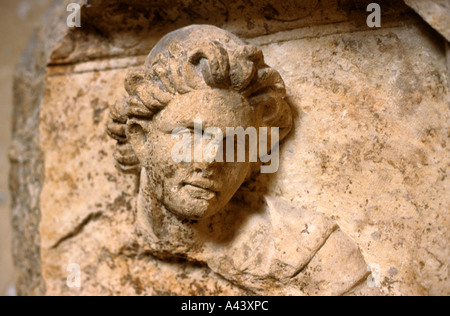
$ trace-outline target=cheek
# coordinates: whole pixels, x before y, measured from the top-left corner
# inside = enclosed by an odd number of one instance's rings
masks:
[[[177,174],[181,171],[180,165],[174,162],[171,157],[171,152],[174,140],[171,139],[170,135],[168,136],[164,134],[159,136],[157,133],[153,133],[153,135],[148,138],[147,145],[149,149],[148,152],[147,166],[151,171],[152,174],[156,176],[164,183],[172,182],[171,180],[177,178]]]
[[[240,186],[246,178],[249,173],[251,169],[251,163],[227,163],[224,167],[223,174],[224,182],[230,184],[228,185],[232,185],[235,183]]]
[[[170,158],[171,144],[168,142],[172,142],[171,141],[170,137],[165,137],[165,135],[157,132],[151,131],[147,137],[147,141],[146,145],[148,150],[149,163],[155,162],[159,164],[162,162],[169,162]]]

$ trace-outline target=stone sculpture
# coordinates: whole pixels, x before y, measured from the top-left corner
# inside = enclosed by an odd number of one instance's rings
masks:
[[[182,127],[192,129],[194,120],[199,118],[208,126],[217,127],[224,131],[226,127],[279,127],[280,142],[286,137],[293,127],[292,113],[285,99],[285,85],[279,73],[265,64],[262,52],[258,47],[248,45],[230,33],[213,26],[193,25],[173,32],[165,36],[152,50],[144,66],[129,71],[125,85],[129,97],[118,101],[111,109],[112,122],[108,126],[109,135],[117,140],[116,159],[118,167],[126,173],[136,173],[140,177],[136,231],[148,251],[162,260],[173,258],[181,258],[205,264],[216,273],[238,286],[259,294],[293,295],[346,294],[356,289],[368,276],[367,265],[356,244],[342,232],[334,221],[317,212],[296,208],[280,198],[265,196],[252,192],[245,183],[257,175],[262,162],[175,162],[170,158],[175,141],[171,134],[174,129]],[[277,150],[279,144],[272,142],[270,149]]]

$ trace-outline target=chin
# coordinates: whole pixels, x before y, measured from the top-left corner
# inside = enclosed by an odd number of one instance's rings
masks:
[[[214,201],[207,201],[199,199],[194,199],[186,203],[183,208],[177,207],[176,209],[172,209],[172,212],[179,217],[184,219],[191,220],[201,220],[206,219],[218,213],[220,210],[216,208],[217,203]],[[177,205],[183,205],[182,203]]]

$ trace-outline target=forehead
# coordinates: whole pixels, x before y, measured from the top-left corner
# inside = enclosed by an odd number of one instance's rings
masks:
[[[185,126],[189,127],[193,126],[194,120],[202,119],[204,127],[217,127],[221,128],[232,127],[245,127],[254,126],[256,122],[255,110],[242,95],[234,91],[229,90],[212,89],[208,90],[193,91],[187,94],[177,96],[170,102],[168,106],[158,113],[154,120],[158,126],[164,129]]]

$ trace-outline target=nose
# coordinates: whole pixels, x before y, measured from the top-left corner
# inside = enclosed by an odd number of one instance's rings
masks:
[[[192,153],[192,162],[191,166],[192,170],[196,175],[200,175],[205,178],[210,178],[219,169],[223,168],[223,157],[223,149],[220,151],[221,147],[217,148],[208,148],[209,142],[205,142],[201,144],[203,145],[197,147],[194,145]]]
[[[210,178],[213,176],[214,172],[218,167],[218,163],[216,162],[197,162],[193,163],[193,172],[194,174],[199,175],[204,178]]]

